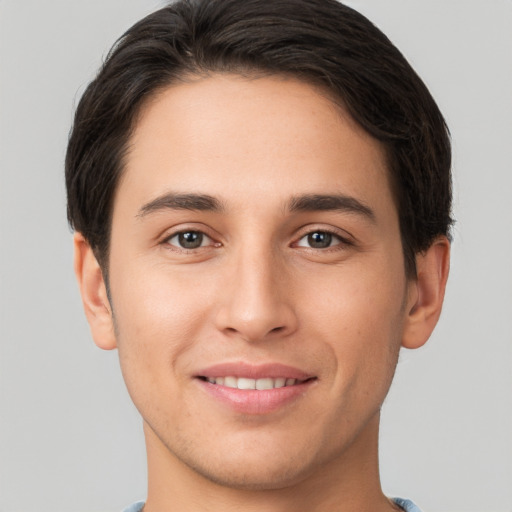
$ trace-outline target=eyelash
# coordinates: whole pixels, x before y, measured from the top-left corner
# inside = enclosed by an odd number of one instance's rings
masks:
[[[313,251],[329,252],[343,249],[348,246],[352,246],[355,244],[347,238],[342,236],[337,231],[326,229],[313,229],[302,234],[292,245],[292,247],[300,247],[306,250]],[[220,247],[223,245],[219,242],[215,242],[212,237],[208,235],[203,231],[196,229],[184,229],[166,236],[161,243],[172,250],[188,253],[196,252],[201,249],[205,249],[213,247]],[[186,234],[193,234],[201,236],[201,246],[189,248],[171,243],[171,240]],[[308,245],[300,245],[301,241],[315,234],[322,234],[332,238],[328,247],[312,247]],[[203,245],[205,237],[210,243]],[[336,239],[337,243],[332,244],[332,239]]]
[[[347,238],[341,235],[337,231],[323,228],[316,228],[318,229],[313,229],[303,234],[294,244],[294,246],[301,247],[307,250],[327,252],[341,250],[349,246],[353,246],[355,244]],[[338,241],[335,243],[326,247],[320,248],[310,247],[312,246],[298,245],[303,240],[315,234],[320,234],[327,235]]]
[[[200,249],[204,249],[210,247],[220,247],[222,244],[214,241],[212,238],[203,231],[196,229],[184,229],[166,236],[161,242],[173,250],[189,253],[190,252],[195,252]],[[173,239],[188,234],[195,234],[201,236],[201,246],[191,248],[183,247],[177,244],[172,244],[171,241]],[[211,243],[203,246],[204,238],[209,239]]]

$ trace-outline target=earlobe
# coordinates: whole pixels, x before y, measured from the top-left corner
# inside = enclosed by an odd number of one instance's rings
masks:
[[[109,350],[116,348],[116,343],[113,319],[111,307],[108,297],[102,272],[92,249],[88,242],[81,233],[75,233],[74,238],[74,268],[81,294],[84,309],[91,331],[92,336],[96,345],[102,349]]]
[[[450,242],[444,235],[437,238],[429,248],[423,253],[418,254],[416,258],[417,272],[417,278],[409,284],[409,294],[402,343],[403,347],[412,349],[421,347],[426,343],[439,319],[442,307],[449,270],[450,252]]]

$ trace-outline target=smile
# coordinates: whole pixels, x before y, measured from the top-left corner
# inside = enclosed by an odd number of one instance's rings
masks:
[[[268,390],[296,385],[306,381],[300,379],[281,377],[276,378],[268,377],[259,378],[257,379],[244,377],[226,376],[224,377],[200,377],[211,384],[213,384],[235,389],[244,390]]]
[[[318,377],[294,367],[276,363],[257,365],[236,362],[220,364],[208,367],[196,373],[195,380],[206,395],[216,403],[238,414],[260,416],[274,413],[304,398],[318,384]]]

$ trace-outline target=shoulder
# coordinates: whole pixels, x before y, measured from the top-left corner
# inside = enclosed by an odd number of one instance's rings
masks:
[[[145,502],[141,501],[134,503],[128,507],[123,510],[123,512],[141,512],[144,506]]]
[[[405,511],[403,512],[422,512],[412,501],[406,499],[398,498],[393,498],[393,501]],[[122,511],[124,512],[141,512],[144,505],[144,501],[140,501],[133,504]]]
[[[421,510],[411,501],[407,499],[399,498],[393,498],[393,501],[405,511],[403,512],[421,512]]]

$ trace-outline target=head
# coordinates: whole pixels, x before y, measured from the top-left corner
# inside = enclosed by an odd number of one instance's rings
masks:
[[[167,468],[183,465],[214,482],[246,489],[270,489],[302,481],[320,468],[335,475],[342,460],[368,467],[369,446],[374,453],[379,410],[391,382],[400,346],[415,348],[425,343],[439,316],[448,266],[450,211],[450,150],[446,124],[425,86],[390,41],[363,16],[335,1],[192,0],[176,2],[139,22],[120,39],[79,103],[66,161],[69,219],[76,231],[77,271],[95,343],[104,348],[119,348],[121,365],[130,394],[145,420],[148,449]],[[241,391],[225,384],[225,378],[243,378],[236,385],[274,386],[272,390]],[[289,386],[276,387],[282,379],[290,379]]]

